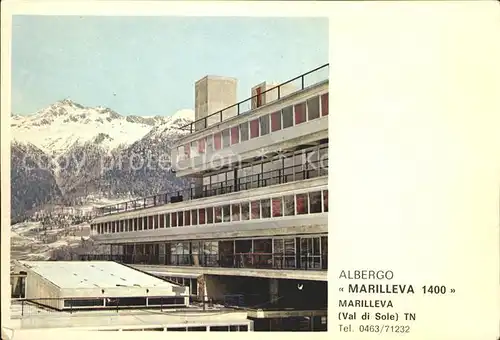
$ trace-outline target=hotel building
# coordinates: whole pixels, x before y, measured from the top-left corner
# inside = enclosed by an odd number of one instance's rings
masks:
[[[300,329],[326,330],[328,247],[328,68],[327,64],[280,84],[266,82],[253,87],[249,99],[237,103],[237,79],[208,75],[195,83],[195,121],[185,127],[187,132],[171,150],[172,168],[176,176],[191,179],[193,184],[188,188],[102,208],[91,224],[92,236],[97,243],[111,245],[111,254],[105,258],[122,262],[139,270],[189,286],[192,295],[227,304],[256,308],[261,312],[254,322],[255,330],[274,329],[299,330],[297,325],[309,322]]]

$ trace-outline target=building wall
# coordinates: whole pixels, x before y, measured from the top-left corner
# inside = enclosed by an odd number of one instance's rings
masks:
[[[316,188],[320,189],[327,188],[328,182],[328,178],[324,176],[305,180],[275,185],[267,187],[256,188],[249,190],[234,192],[227,194],[215,196],[194,200],[175,203],[133,211],[98,217],[93,220],[92,223],[101,223],[147,216],[181,210],[182,209],[190,209],[206,205],[216,205],[221,203],[234,202],[251,197],[253,200],[262,197],[269,197],[280,194],[285,195],[291,192]],[[180,230],[181,228],[173,229]],[[203,226],[205,229],[207,226]],[[104,235],[99,235],[99,237]]]
[[[110,297],[123,297],[146,296],[184,296],[189,294],[189,287],[177,286],[172,285],[172,287],[163,286],[165,287],[114,287],[92,288],[71,288],[61,289],[61,296],[70,298],[87,297],[99,298]]]
[[[60,288],[40,275],[33,271],[28,269],[27,272],[28,273],[26,281],[26,295],[25,295],[27,299],[33,299],[34,302],[54,308],[59,309],[63,308],[63,300],[50,300],[53,299],[57,299],[61,297]],[[41,300],[35,300],[40,298],[44,298]]]
[[[208,128],[200,132],[193,133],[184,137],[181,137],[172,149],[172,159],[176,159],[177,152],[175,150],[177,146],[186,144],[199,139],[202,137],[215,133],[255,118],[272,113],[278,110],[304,101],[312,97],[323,94],[328,92],[329,81],[327,80],[316,84],[304,90],[298,91],[291,94],[271,103],[271,104],[260,107],[244,115],[238,115]]]
[[[237,222],[227,223],[219,225],[200,227],[172,228],[113,234],[103,234],[96,238],[96,243],[113,244],[152,242],[160,242],[170,240],[225,238],[267,236],[278,235],[313,234],[318,234],[328,232],[328,213],[321,213],[314,216],[302,218],[296,216],[286,217],[280,220],[267,220]]]
[[[176,175],[179,177],[193,175],[203,171],[208,171],[215,168],[219,168],[233,164],[237,164],[242,161],[252,159],[270,153],[292,149],[297,146],[302,145],[309,144],[319,140],[328,138],[328,115],[318,119],[304,123],[298,126],[291,128],[273,132],[264,136],[233,145],[229,148],[207,152],[202,155],[187,159],[179,160],[175,166],[177,170]]]

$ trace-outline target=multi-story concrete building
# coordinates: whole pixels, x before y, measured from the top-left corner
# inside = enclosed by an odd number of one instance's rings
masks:
[[[328,241],[328,64],[279,85],[260,84],[251,89],[252,97],[236,104],[236,79],[208,76],[195,83],[195,121],[185,128],[190,132],[180,139],[171,152],[172,167],[178,177],[195,179],[193,186],[177,192],[162,194],[104,208],[90,225],[97,243],[111,245],[112,257],[145,271],[185,282],[198,296],[223,301],[229,296],[242,296],[246,305],[271,306],[275,310],[288,310],[288,314],[275,314],[267,318],[310,315],[310,328],[326,329]],[[315,310],[315,314],[290,314],[290,308],[296,311]],[[285,329],[284,322],[268,321],[276,327]],[[255,329],[260,327],[256,320]]]

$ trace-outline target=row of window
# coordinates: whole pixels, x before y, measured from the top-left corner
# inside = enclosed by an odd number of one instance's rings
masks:
[[[328,143],[302,150],[282,154],[271,159],[247,165],[242,165],[236,169],[229,169],[216,174],[208,174],[203,177],[203,185],[208,185],[212,188],[234,185],[235,177],[239,184],[244,183],[252,183],[260,180],[283,179],[280,181],[270,181],[269,185],[305,179],[303,171],[308,171],[307,179],[327,174],[328,160]]]
[[[328,115],[328,93],[308,99],[304,102],[287,107],[273,113],[265,115],[229,128],[184,145],[178,147],[178,155],[179,159],[186,159],[215,150],[220,150],[224,148],[228,148],[232,145],[253,139],[277,131],[301,124],[307,121],[311,121],[320,117]]]
[[[279,218],[285,216],[301,215],[328,212],[328,190],[320,190],[312,192],[288,195],[281,197],[277,197],[216,206],[206,207],[182,211],[142,217],[116,221],[93,224],[91,229],[99,234],[138,231],[163,228],[189,226],[195,226],[208,224],[221,223],[272,218]]]
[[[327,236],[307,236],[305,237],[285,237],[206,241],[184,241],[149,244],[143,244],[124,245],[117,252],[123,254],[121,258],[123,262],[133,264],[167,265],[182,266],[223,267],[276,268],[326,269],[328,249]]]
[[[166,332],[175,331],[201,331],[205,332],[208,331],[212,332],[217,331],[249,331],[248,325],[226,325],[222,326],[218,325],[216,326],[201,326],[179,327],[170,327],[138,328],[133,328],[111,329],[98,329],[98,331],[168,331]]]

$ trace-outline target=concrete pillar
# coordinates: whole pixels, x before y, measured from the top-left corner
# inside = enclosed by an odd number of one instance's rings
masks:
[[[279,296],[279,280],[274,278],[269,280],[269,289],[270,301],[272,304],[276,304],[278,302]]]
[[[198,294],[199,298],[205,301],[205,303],[208,299],[207,294],[206,279],[206,275],[201,275],[197,278],[197,282]]]

